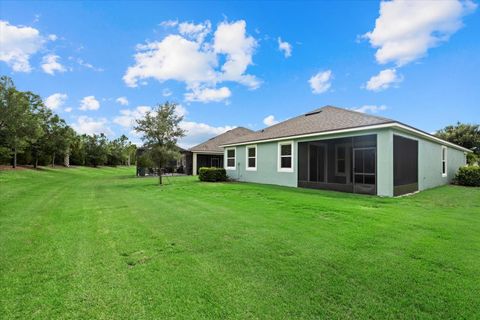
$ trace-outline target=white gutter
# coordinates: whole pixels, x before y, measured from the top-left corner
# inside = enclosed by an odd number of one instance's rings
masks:
[[[390,123],[375,125],[343,129],[314,133],[298,135],[295,135],[277,138],[263,139],[244,142],[229,144],[221,145],[218,147],[227,147],[245,145],[253,144],[258,143],[280,141],[285,140],[305,138],[316,136],[321,136],[342,133],[355,132],[375,129],[390,128],[398,128],[418,135],[442,144],[458,149],[465,152],[473,152],[468,149],[447,141],[441,139],[397,122]]]

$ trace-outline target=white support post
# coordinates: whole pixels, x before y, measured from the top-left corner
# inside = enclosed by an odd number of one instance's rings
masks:
[[[192,155],[193,160],[192,163],[193,161],[192,168],[193,166],[192,171],[192,175],[197,175],[197,153],[194,152]]]

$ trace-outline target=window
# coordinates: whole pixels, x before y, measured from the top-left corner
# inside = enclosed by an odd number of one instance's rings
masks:
[[[278,163],[278,171],[283,172],[293,172],[293,142],[282,142],[278,144],[278,156],[279,154]]]
[[[256,145],[254,146],[247,146],[246,149],[246,170],[253,171],[255,171],[257,166],[257,149]]]
[[[346,174],[346,149],[345,145],[335,145],[335,174],[338,176],[345,176]]]
[[[235,170],[236,168],[236,150],[235,148],[231,148],[226,150],[227,154],[227,160],[226,169]]]
[[[442,152],[441,157],[442,163],[442,177],[446,177],[447,175],[447,147],[443,146],[442,147]]]

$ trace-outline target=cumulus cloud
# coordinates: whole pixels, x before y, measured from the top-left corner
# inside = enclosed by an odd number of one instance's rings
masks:
[[[462,18],[476,9],[477,5],[470,1],[449,0],[445,1],[419,1],[396,0],[380,2],[380,14],[375,23],[375,28],[362,36],[368,39],[373,48],[377,48],[375,56],[378,63],[382,64],[393,62],[399,67],[424,56],[430,48],[434,47],[445,41],[463,26]]]
[[[68,107],[64,109],[65,110],[63,111],[68,113],[72,111],[74,109],[72,107]]]
[[[100,106],[100,104],[98,100],[93,96],[85,96],[81,101],[80,110],[98,110]]]
[[[125,106],[129,104],[129,102],[127,98],[123,96],[118,98],[117,97],[116,102],[119,103],[121,105]]]
[[[292,54],[292,48],[291,44],[285,41],[281,41],[283,40],[279,37],[278,38],[278,49],[282,52],[284,53],[285,58],[287,58],[291,56]]]
[[[386,69],[381,71],[376,75],[371,77],[367,82],[365,86],[366,89],[372,91],[381,91],[386,89],[393,85],[397,84],[403,80],[403,76],[397,75],[396,69]]]
[[[217,85],[223,82],[235,82],[246,86],[251,89],[260,87],[260,81],[254,76],[246,73],[248,67],[253,64],[252,56],[257,45],[256,40],[251,36],[247,36],[245,20],[231,22],[223,22],[218,25],[213,35],[210,21],[198,24],[187,22],[170,21],[162,23],[162,26],[175,27],[177,32],[167,35],[163,40],[137,45],[134,65],[128,68],[123,77],[124,82],[131,87],[135,87],[143,80],[153,78],[160,82],[171,80],[185,83],[188,93],[184,96],[191,101],[196,101],[206,96],[215,96],[211,101],[218,101],[219,96],[226,100],[231,94],[230,89],[224,86],[217,90]],[[223,64],[218,63],[223,60]]]
[[[126,109],[120,110],[120,115],[114,118],[113,122],[123,127],[132,129],[136,123],[136,120],[139,119],[143,118],[146,113],[152,110],[153,109],[149,106],[139,106],[134,109]]]
[[[29,61],[30,57],[41,49],[46,41],[46,39],[40,35],[40,31],[32,27],[20,26],[15,26],[6,21],[0,20],[0,61],[4,62],[14,70],[12,71],[21,72],[30,72],[32,68]]]
[[[193,102],[194,101],[205,103],[210,102],[218,102],[223,101],[231,96],[231,90],[227,87],[222,87],[217,89],[207,88],[199,89],[201,88],[195,88],[190,92],[185,94],[185,100]]]
[[[377,113],[380,111],[386,110],[388,108],[384,105],[378,105],[380,106],[374,105],[363,105],[363,106],[356,108],[352,108],[352,110],[363,113]]]
[[[79,116],[76,122],[72,124],[72,128],[76,131],[81,134],[85,134],[90,135],[103,133],[108,136],[113,135],[113,132],[108,125],[108,120],[105,118],[101,118],[95,119],[90,117],[84,116]]]
[[[200,123],[191,121],[182,121],[180,125],[186,132],[186,136],[179,141],[179,143],[182,147],[187,148],[191,147],[209,139],[215,136],[223,133],[236,127],[232,126],[220,126],[216,127],[204,123]]]
[[[54,110],[64,105],[68,97],[67,94],[61,93],[55,93],[46,98],[44,102],[46,107],[52,110]]]
[[[316,94],[320,94],[326,92],[331,86],[331,80],[333,77],[331,70],[325,70],[327,71],[319,72],[313,76],[309,79],[309,83],[313,93]]]
[[[263,123],[268,126],[271,126],[276,124],[280,122],[274,118],[276,117],[272,116],[274,115],[270,115],[268,116],[263,119]]]
[[[52,75],[54,75],[56,71],[57,72],[65,72],[67,69],[59,62],[57,61],[61,58],[57,55],[52,54],[48,54],[42,58],[42,62],[41,67],[45,73]]]

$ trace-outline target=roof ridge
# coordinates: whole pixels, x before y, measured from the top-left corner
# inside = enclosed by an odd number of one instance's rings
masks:
[[[363,112],[358,111],[347,108],[340,107],[329,105],[327,105],[323,107],[320,109],[327,108],[332,108],[352,113],[375,118],[383,120],[395,121],[395,120],[388,118],[374,115]]]

